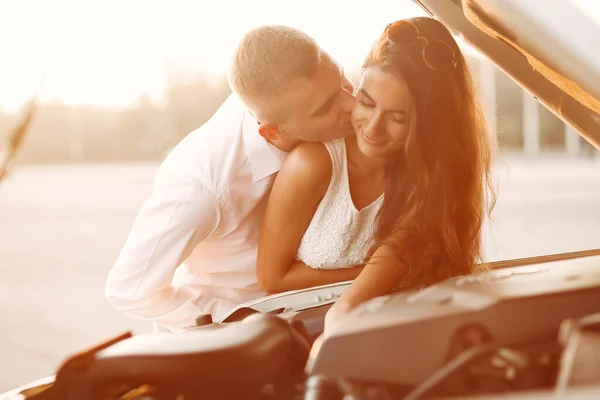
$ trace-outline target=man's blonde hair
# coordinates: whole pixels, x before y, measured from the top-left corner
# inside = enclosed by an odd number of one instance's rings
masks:
[[[297,78],[313,78],[321,58],[321,50],[314,38],[299,30],[291,27],[280,25],[266,25],[254,29],[248,32],[239,43],[235,51],[229,68],[228,79],[231,88],[248,106],[255,105],[261,108],[265,107],[273,108],[278,99],[290,89],[290,84]]]

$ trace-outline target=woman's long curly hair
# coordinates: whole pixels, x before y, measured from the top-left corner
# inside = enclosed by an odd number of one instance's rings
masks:
[[[384,203],[380,212],[375,237],[376,243],[371,250],[371,255],[381,245],[389,246],[407,271],[401,286],[424,286],[454,276],[467,274],[486,267],[482,256],[481,231],[485,216],[490,214],[494,206],[496,196],[491,177],[492,158],[497,141],[490,134],[474,88],[470,69],[450,32],[439,21],[422,17],[404,20],[418,29],[419,39],[415,42],[395,36],[391,40],[389,30],[395,27],[391,24],[373,46],[364,63],[362,68],[377,67],[398,75],[406,82],[416,114],[416,121],[412,120],[404,149],[387,167]],[[425,44],[441,40],[454,54],[454,62],[447,69],[433,70],[424,55]],[[427,48],[427,59],[436,58],[437,45]]]

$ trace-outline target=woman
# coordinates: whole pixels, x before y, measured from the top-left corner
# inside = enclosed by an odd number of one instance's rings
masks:
[[[438,21],[428,18],[415,18],[391,23],[374,45],[364,61],[352,117],[355,136],[324,143],[306,143],[291,152],[276,180],[267,206],[259,244],[257,272],[259,284],[268,292],[278,292],[357,278],[327,314],[326,326],[363,301],[385,294],[399,286],[423,286],[454,276],[472,273],[481,259],[480,231],[485,214],[493,207],[495,194],[490,183],[490,169],[494,142],[486,129],[482,111],[477,101],[468,65],[449,31]],[[487,188],[492,198],[486,199]]]

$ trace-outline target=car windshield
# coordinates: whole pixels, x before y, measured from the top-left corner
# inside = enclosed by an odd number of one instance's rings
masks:
[[[167,153],[188,133],[204,123],[231,93],[224,75],[236,40],[248,29],[266,23],[288,24],[309,32],[338,59],[354,82],[359,82],[361,62],[373,41],[391,20],[427,14],[411,0],[372,0],[358,7],[343,0],[288,2],[271,0],[204,2],[192,0],[147,2],[111,0],[85,1],[0,1],[0,31],[2,59],[0,72],[0,149],[6,157],[34,98],[36,109],[17,150],[12,154],[5,178],[0,181],[0,306],[0,351],[4,361],[0,369],[0,392],[54,372],[65,356],[130,328],[136,333],[150,332],[151,324],[116,313],[104,299],[104,283],[141,205],[152,189],[156,169]],[[478,52],[463,44],[491,125],[500,143],[495,169],[499,199],[492,219],[485,222],[483,238],[486,260],[493,261],[600,248],[597,231],[600,224],[600,157],[597,151]],[[571,0],[600,22],[600,1]]]

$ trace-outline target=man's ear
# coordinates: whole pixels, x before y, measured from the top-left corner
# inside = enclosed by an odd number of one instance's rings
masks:
[[[260,121],[258,130],[260,135],[263,137],[268,140],[276,140],[281,139],[281,133],[278,127],[271,123],[267,121],[263,122],[261,122]]]

